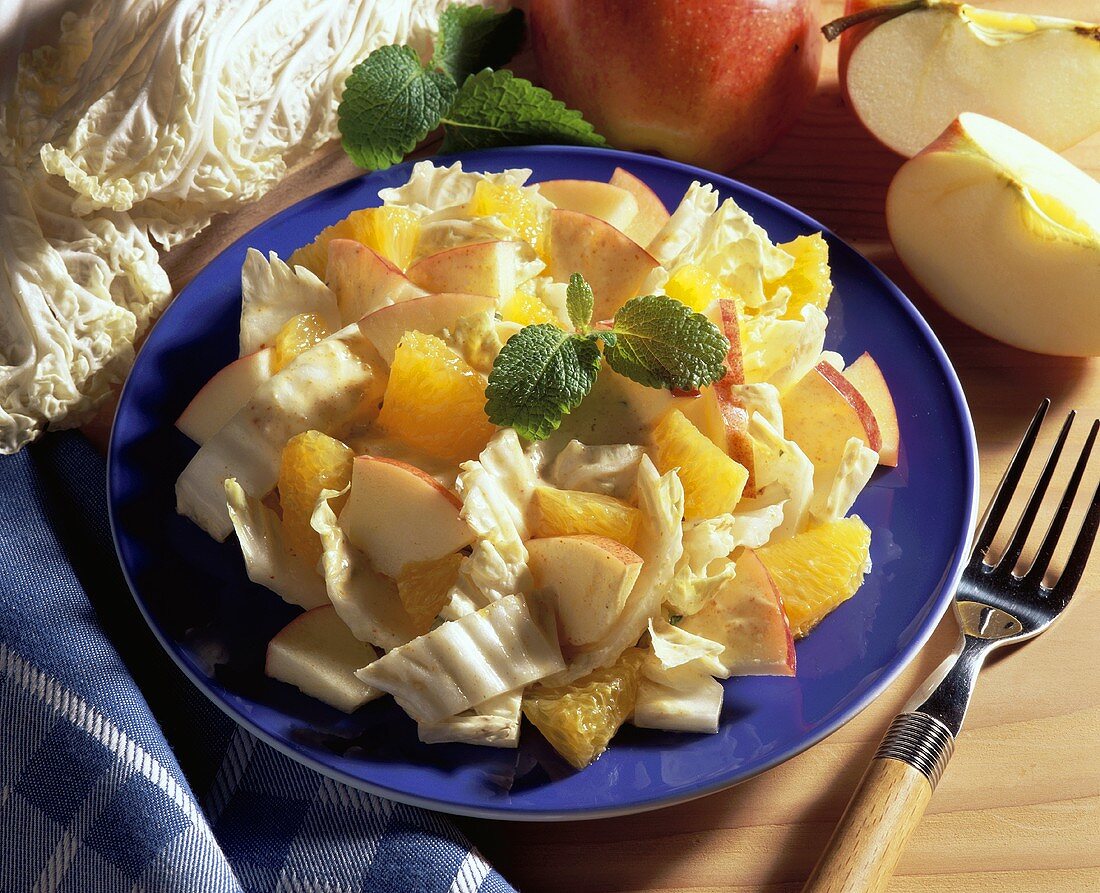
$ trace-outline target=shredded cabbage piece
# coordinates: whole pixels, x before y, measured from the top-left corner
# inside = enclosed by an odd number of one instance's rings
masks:
[[[249,496],[233,477],[224,480],[224,493],[230,519],[237,536],[249,579],[269,589],[289,603],[298,605],[308,610],[328,603],[325,582],[310,564],[288,550],[284,542],[281,521],[276,513],[262,503],[260,499]]]
[[[270,252],[267,258],[254,248],[249,248],[241,273],[242,305],[240,328],[240,357],[272,345],[281,327],[294,316],[305,313],[318,314],[330,333],[342,327],[335,295],[312,271],[300,266],[292,268],[279,258],[275,252]]]
[[[706,673],[687,667],[666,670],[654,668],[647,662],[639,685],[632,722],[637,727],[697,733],[715,734],[718,730],[724,692],[722,684]]]
[[[393,650],[355,673],[363,682],[391,693],[399,705],[418,723],[434,723],[469,709],[488,700],[545,678],[562,669],[564,664],[558,644],[533,618],[523,595],[509,595],[477,611],[444,623],[414,640]]]
[[[749,433],[754,441],[755,468],[758,491],[757,498],[742,501],[750,509],[783,502],[783,522],[773,530],[772,539],[783,539],[794,535],[805,528],[814,491],[814,468],[811,461],[794,441],[784,439],[761,414],[752,414],[749,423]]]
[[[503,748],[518,748],[521,720],[522,691],[518,690],[491,698],[468,711],[434,722],[422,722],[417,725],[419,740],[424,743],[462,743]]]
[[[828,319],[822,311],[813,305],[803,307],[801,320],[776,319],[768,316],[747,317],[742,324],[742,345],[745,380],[751,383],[766,382],[772,384],[781,393],[800,380],[816,363],[822,351]]]
[[[695,671],[725,678],[728,674],[718,658],[724,650],[724,645],[671,624],[667,621],[650,619],[649,626],[652,653],[662,670],[669,670],[688,666]]]
[[[547,476],[549,483],[560,489],[582,491],[612,496],[627,501],[632,501],[640,463],[644,454],[644,447],[631,444],[605,445],[587,445],[572,439],[558,454],[551,465]]]
[[[879,453],[869,448],[859,437],[850,437],[847,442],[838,467],[828,487],[816,490],[811,505],[811,511],[817,519],[823,522],[838,520],[846,516],[858,496],[866,486],[878,465]]]
[[[461,162],[457,161],[448,167],[435,165],[431,160],[425,160],[415,164],[408,179],[403,185],[379,190],[379,198],[388,206],[407,208],[423,216],[448,209],[466,205],[472,200],[478,183],[484,180],[500,185],[523,186],[532,174],[530,169],[517,168],[490,174],[464,171]]]

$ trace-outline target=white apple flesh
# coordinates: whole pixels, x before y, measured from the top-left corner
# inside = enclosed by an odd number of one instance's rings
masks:
[[[1067,148],[1100,129],[1100,26],[1056,18],[977,8],[965,4],[928,0],[895,17],[857,26],[841,37],[841,76],[850,104],[863,125],[888,148],[911,157],[931,142],[962,112],[986,114],[1023,131],[1055,150]],[[848,4],[853,12],[869,4]]]
[[[355,457],[349,499],[340,516],[340,523],[352,543],[364,552],[374,569],[390,577],[395,577],[407,563],[437,559],[460,549],[474,541],[473,532],[459,514],[461,504],[458,498],[433,478],[413,466],[398,460],[369,456]]]
[[[654,191],[642,180],[623,168],[616,168],[608,183],[625,190],[633,195],[638,207],[638,213],[623,231],[628,236],[641,246],[647,246],[650,242],[668,221],[670,214],[664,204]]]
[[[496,300],[488,295],[441,293],[427,295],[384,307],[364,317],[359,323],[359,329],[375,347],[386,364],[392,365],[396,348],[406,332],[411,331],[439,335],[444,329],[453,332],[461,318],[493,309]]]
[[[534,539],[525,543],[530,557],[528,562],[536,587],[550,594],[555,608],[562,639],[574,646],[581,646],[598,641],[611,630],[620,615],[641,570],[643,559],[626,546],[604,536],[575,535]]]
[[[540,194],[558,208],[584,213],[602,220],[624,232],[639,210],[637,201],[631,193],[612,184],[588,180],[562,179],[540,182],[538,186]]]
[[[508,300],[513,296],[516,288],[521,242],[488,241],[461,245],[424,257],[408,268],[407,276],[416,285],[430,293],[463,293],[488,295],[501,300]]]
[[[347,325],[380,308],[424,295],[424,290],[414,285],[395,265],[362,243],[347,239],[334,239],[329,242],[325,282],[336,296],[342,323]]]
[[[240,358],[224,367],[199,391],[176,421],[176,427],[194,442],[201,445],[216,434],[248,401],[259,386],[273,375],[273,349],[265,348]]]
[[[1100,184],[1047,147],[999,121],[965,112],[932,144],[900,168],[890,186],[885,209],[889,233],[898,256],[922,287],[952,315],[991,337],[1020,348],[1044,354],[1075,356],[1100,356]]]
[[[374,661],[379,656],[372,646],[355,638],[330,604],[303,612],[272,638],[266,652],[265,672],[267,676],[295,686],[302,692],[342,711],[351,713],[366,703],[381,696],[383,692],[361,681],[355,674],[356,670]]]

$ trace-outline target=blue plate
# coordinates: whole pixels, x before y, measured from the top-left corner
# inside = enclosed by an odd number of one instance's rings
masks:
[[[235,540],[218,544],[175,513],[174,481],[196,449],[172,424],[203,383],[237,355],[241,268],[248,246],[284,256],[354,209],[378,204],[378,189],[403,184],[411,168],[407,163],[324,191],[271,218],[222,253],[182,292],[156,325],[138,356],[118,407],[109,456],[111,518],[119,557],[138,604],[163,646],[198,687],[239,723],[280,750],[330,777],[387,797],[448,812],[507,819],[574,819],[624,814],[668,805],[726,788],[785,761],[839,728],[869,704],[916,654],[943,614],[960,571],[975,506],[976,454],[972,424],[959,383],[940,344],[908,299],[857,252],[828,232],[834,283],[827,345],[851,360],[867,349],[876,357],[895,397],[903,442],[899,467],[879,471],[854,508],[871,527],[873,568],[859,592],[797,645],[798,678],[751,677],[729,680],[717,735],[663,733],[624,727],[604,756],[583,772],[572,771],[528,725],[518,751],[418,743],[414,725],[392,702],[375,702],[349,718],[263,675],[265,642],[298,611],[247,579]],[[645,180],[671,208],[694,179],[709,183],[744,207],[778,242],[823,229],[817,222],[759,191],[691,167],[645,156],[606,150],[538,147],[484,151],[460,157],[467,170],[533,169],[533,181],[564,177],[606,180],[619,164]]]

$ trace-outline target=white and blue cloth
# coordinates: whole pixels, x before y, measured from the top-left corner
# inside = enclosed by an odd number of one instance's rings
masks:
[[[155,642],[126,589],[112,547],[106,514],[104,462],[82,436],[69,433],[51,436],[15,456],[0,458],[0,893],[259,893],[506,893],[512,889],[442,816],[381,799],[332,781],[288,759],[235,725],[191,686]]]

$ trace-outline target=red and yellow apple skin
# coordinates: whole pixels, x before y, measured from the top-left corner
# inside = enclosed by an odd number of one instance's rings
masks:
[[[717,170],[728,170],[762,153],[793,123],[817,85],[823,39],[810,0],[654,0],[644,4],[629,0],[530,0],[529,11],[532,39],[542,82],[558,99],[579,110],[615,147],[658,152],[670,158]]]

